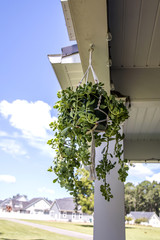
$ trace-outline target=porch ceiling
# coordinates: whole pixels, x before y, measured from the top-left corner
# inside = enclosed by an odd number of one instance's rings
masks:
[[[126,135],[125,147],[125,157],[134,161],[138,161],[155,158],[160,160],[160,152],[159,148],[160,140],[160,62],[160,1],[140,0],[108,0],[109,10],[109,14],[108,18],[110,30],[112,34],[112,40],[110,44],[110,52],[112,60],[111,74],[111,78],[114,84],[116,90],[131,97],[132,105],[130,112],[130,117],[123,128]]]
[[[109,17],[108,15],[109,22],[109,26],[111,30],[112,35],[111,50],[111,54],[114,68],[160,68],[160,1],[158,0],[151,1],[149,0],[112,0],[108,0],[109,8]]]

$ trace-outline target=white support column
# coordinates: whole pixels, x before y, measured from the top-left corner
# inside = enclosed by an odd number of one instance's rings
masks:
[[[96,179],[95,183],[94,216],[94,240],[125,240],[125,226],[124,205],[124,184],[120,181],[118,179],[118,175],[117,171],[118,167],[117,163],[115,169],[111,169],[111,174],[107,176],[107,182],[110,183],[111,189],[111,191],[114,197],[109,201],[111,202],[107,202],[101,194],[100,189],[101,182],[97,180]],[[99,159],[100,161],[102,156],[101,152],[105,144],[102,144],[101,146],[96,149],[96,162],[98,163]],[[110,152],[112,153],[114,149],[114,142],[110,142]]]

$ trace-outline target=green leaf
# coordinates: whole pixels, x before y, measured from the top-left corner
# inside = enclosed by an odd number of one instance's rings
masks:
[[[56,183],[58,180],[58,178],[57,178],[53,180],[53,183]]]
[[[53,172],[53,170],[51,166],[48,170],[49,172]]]
[[[107,106],[102,104],[101,106],[100,104],[100,107],[101,109],[105,109]]]
[[[61,133],[62,135],[66,135],[67,133],[69,129],[70,131],[70,127],[66,127]]]
[[[73,119],[73,110],[70,111],[70,115]]]

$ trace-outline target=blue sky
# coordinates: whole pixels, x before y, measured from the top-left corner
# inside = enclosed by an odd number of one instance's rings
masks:
[[[70,196],[65,190],[60,188],[58,184],[53,184],[54,174],[47,172],[48,167],[52,164],[54,153],[46,143],[48,139],[52,138],[52,133],[49,128],[49,123],[58,115],[52,108],[57,99],[56,95],[60,87],[47,57],[48,54],[54,54],[61,53],[61,48],[73,44],[69,40],[62,10],[60,0],[29,0],[25,1],[17,0],[0,1],[0,73],[0,199],[10,197],[18,193],[25,194],[30,198],[40,196],[52,199]],[[140,164],[130,170],[128,181],[132,181],[136,183],[146,179],[151,180],[155,179],[158,180],[160,176],[160,165],[144,165]]]

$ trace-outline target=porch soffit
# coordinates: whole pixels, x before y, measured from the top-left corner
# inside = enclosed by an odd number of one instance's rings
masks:
[[[135,0],[136,1],[126,0],[108,0],[109,8],[109,13],[108,18],[110,30],[112,34],[112,39],[110,47],[110,52],[112,60],[111,74],[111,78],[114,84],[116,90],[120,92],[124,95],[128,95],[131,97],[132,105],[130,112],[130,119],[125,123],[124,130],[126,135],[125,148],[125,157],[126,157],[132,160],[140,161],[146,159],[160,159],[160,152],[159,148],[160,140],[160,62],[160,0],[151,1]]]

